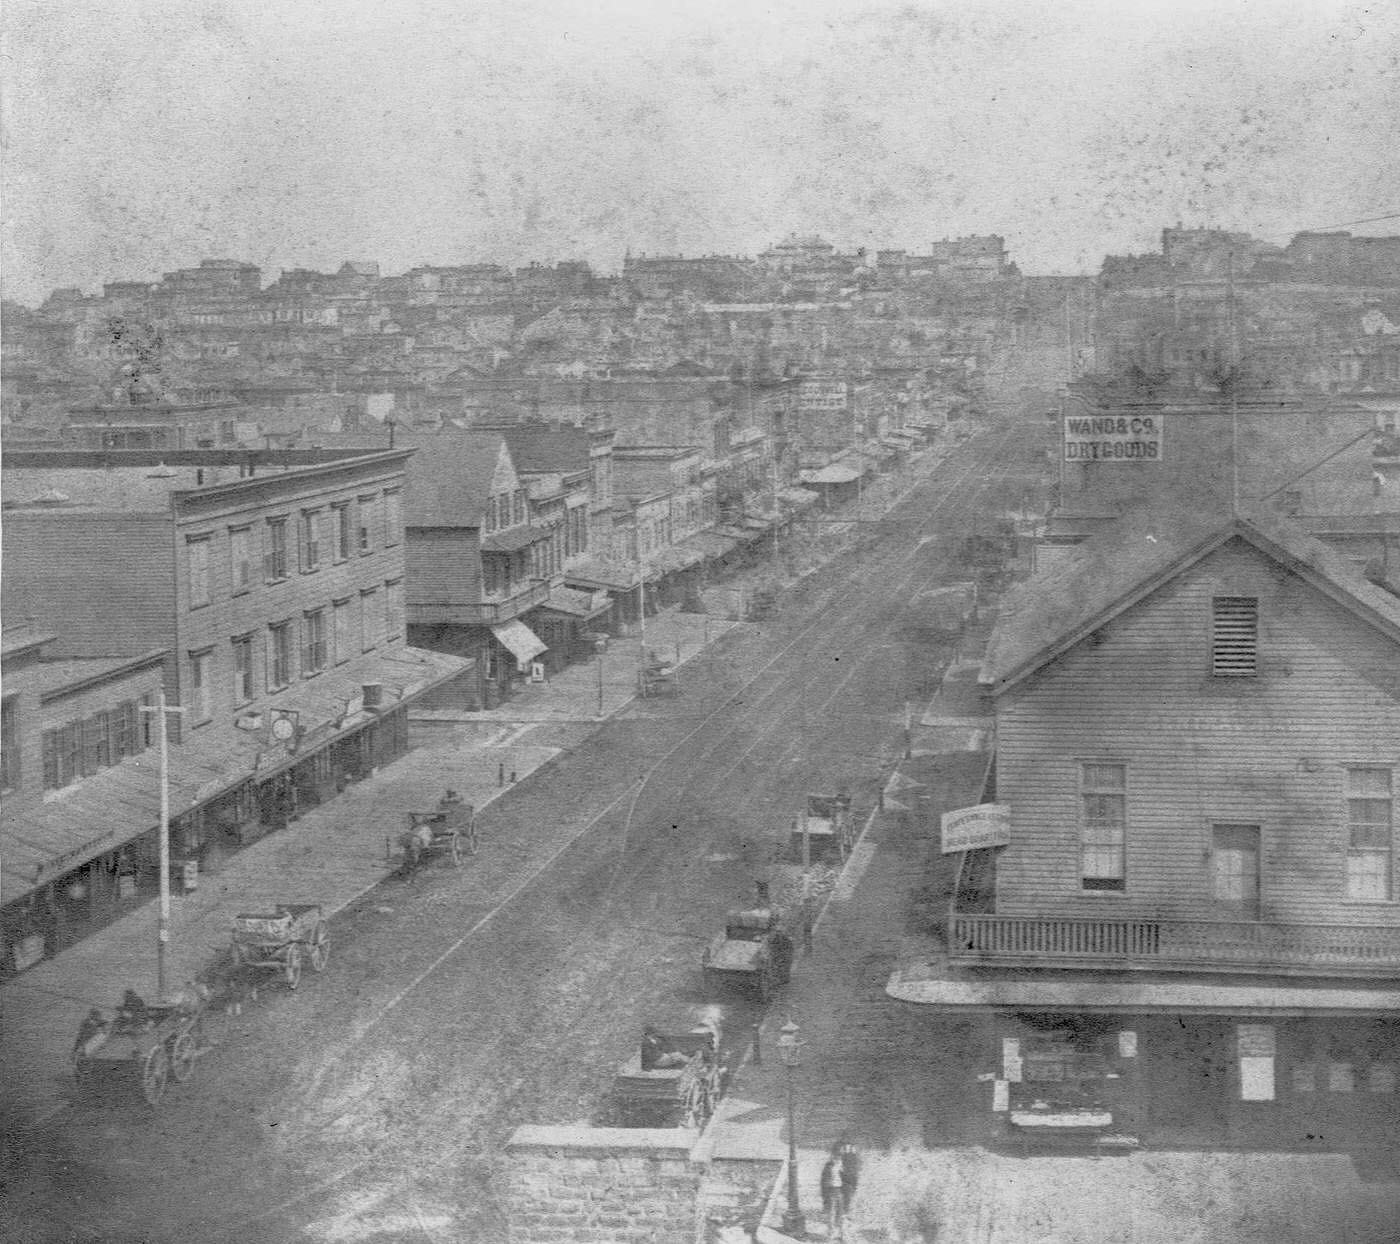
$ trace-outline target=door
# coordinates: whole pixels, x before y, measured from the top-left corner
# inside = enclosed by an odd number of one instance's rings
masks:
[[[1212,896],[1221,907],[1229,911],[1233,919],[1254,920],[1259,919],[1260,872],[1259,826],[1255,825],[1223,824],[1213,826],[1212,859]]]

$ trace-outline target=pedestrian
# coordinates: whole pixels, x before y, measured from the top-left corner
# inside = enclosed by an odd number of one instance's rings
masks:
[[[844,1140],[839,1146],[840,1164],[842,1179],[842,1188],[845,1210],[848,1211],[855,1200],[859,1181],[861,1161],[859,1153],[853,1143]]]
[[[770,893],[769,882],[762,880],[757,880],[755,883],[756,901],[758,908],[765,909],[769,907],[770,901]]]
[[[829,1156],[822,1169],[820,1177],[820,1188],[823,1212],[828,1228],[828,1238],[836,1238],[845,1212],[845,1203],[840,1145],[834,1145],[831,1150]]]
[[[813,911],[813,901],[809,898],[805,898],[802,904],[802,930],[804,955],[810,956],[813,952],[813,928],[814,924]]]

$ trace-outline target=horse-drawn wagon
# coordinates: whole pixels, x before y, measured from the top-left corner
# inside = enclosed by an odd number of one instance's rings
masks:
[[[408,813],[409,827],[398,836],[402,855],[402,872],[411,878],[428,858],[434,855],[445,855],[453,866],[459,865],[464,854],[474,854],[476,846],[475,808],[449,790],[436,809],[428,811],[412,811]]]
[[[645,1026],[639,1048],[619,1069],[614,1080],[611,1103],[613,1121],[621,1127],[703,1127],[713,1113],[723,1089],[723,1076],[720,1060],[720,1029],[717,1021],[708,1018],[683,1031],[664,1031],[653,1025]]]
[[[854,833],[850,814],[851,800],[849,794],[841,793],[834,795],[808,794],[806,808],[796,819],[791,835],[790,850],[796,862],[824,861],[843,862],[853,845]]]
[[[278,905],[271,913],[246,913],[235,916],[232,943],[232,954],[235,967],[273,970],[281,973],[289,989],[297,989],[304,962],[308,962],[314,972],[325,971],[330,951],[329,931],[319,904]]]
[[[145,1099],[153,1106],[161,1102],[170,1079],[183,1083],[191,1076],[196,1058],[203,1052],[201,1023],[204,1006],[203,992],[190,988],[177,999],[164,1005],[150,1005],[129,989],[121,1005],[110,1010],[92,1009],[81,1025],[73,1052],[74,1077],[81,1091],[95,1086],[97,1082],[124,1076],[137,1082]]]

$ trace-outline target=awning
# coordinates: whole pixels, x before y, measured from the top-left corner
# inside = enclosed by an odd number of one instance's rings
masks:
[[[805,484],[828,485],[852,483],[862,476],[859,470],[841,463],[833,463],[816,470],[804,470],[799,473],[799,480]]]
[[[498,553],[514,552],[551,538],[552,530],[526,526],[522,526],[484,537],[480,541],[481,552]]]
[[[526,664],[545,651],[547,647],[526,624],[517,619],[503,624],[491,626],[491,630],[496,639],[511,652],[519,663]]]
[[[672,573],[687,569],[698,564],[703,559],[703,555],[699,550],[687,547],[683,542],[658,550],[647,558],[648,570],[660,574]]]
[[[249,728],[214,722],[195,731],[169,751],[170,817],[177,818],[250,780],[261,781],[307,758],[325,745],[375,720],[379,713],[363,708],[363,685],[378,684],[384,688],[382,708],[394,708],[451,679],[470,666],[470,659],[400,645],[383,653],[371,653],[327,671],[263,702],[256,702],[240,715]],[[55,794],[31,814],[7,816],[0,828],[0,847],[6,862],[0,878],[0,901],[7,903],[159,826],[159,753],[154,747]],[[268,728],[275,712],[292,715],[300,730],[290,742],[272,741]]]
[[[685,544],[696,549],[704,559],[717,559],[726,556],[735,549],[737,542],[732,538],[713,532],[702,532],[685,539]]]
[[[592,589],[599,588],[615,591],[637,591],[639,570],[635,563],[623,563],[597,558],[587,558],[579,561],[565,571],[566,584]]]
[[[556,587],[551,589],[549,597],[542,608],[576,619],[587,620],[606,612],[612,605],[605,592]]]

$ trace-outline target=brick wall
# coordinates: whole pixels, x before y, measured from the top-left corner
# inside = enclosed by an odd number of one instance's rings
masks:
[[[577,1241],[613,1244],[692,1244],[712,1237],[715,1227],[741,1222],[754,1225],[781,1162],[773,1156],[726,1156],[694,1133],[678,1129],[631,1129],[527,1126],[517,1130],[507,1147],[507,1208],[511,1244],[550,1244]]]

